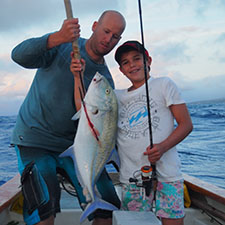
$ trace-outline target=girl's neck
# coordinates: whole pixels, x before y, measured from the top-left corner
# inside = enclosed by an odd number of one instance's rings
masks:
[[[128,88],[128,92],[135,90],[141,87],[141,86],[145,84],[145,79],[143,82],[137,83],[133,83],[131,84],[133,85]],[[151,77],[149,76],[146,78],[148,79]]]

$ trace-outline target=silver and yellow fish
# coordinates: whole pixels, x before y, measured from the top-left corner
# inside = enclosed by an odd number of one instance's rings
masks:
[[[80,218],[80,222],[83,222],[87,217],[89,215],[97,209],[116,210],[117,208],[113,205],[101,199],[101,197],[97,194],[95,186],[96,182],[110,157],[112,155],[115,144],[117,125],[117,119],[118,113],[116,96],[107,79],[98,73],[96,73],[92,80],[84,99],[80,112],[80,118],[77,131],[73,145],[61,155],[62,157],[69,156],[73,158],[78,178],[83,188],[86,199],[88,204]],[[78,118],[77,113],[74,118]]]

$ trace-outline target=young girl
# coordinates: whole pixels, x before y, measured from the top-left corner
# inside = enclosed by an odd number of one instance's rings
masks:
[[[116,50],[115,57],[120,67],[120,71],[130,80],[132,84],[129,88],[115,91],[118,97],[119,113],[118,126],[117,145],[121,163],[120,172],[120,182],[124,184],[122,192],[122,209],[134,211],[146,211],[151,210],[153,196],[153,192],[148,196],[143,195],[141,188],[136,186],[135,183],[129,182],[134,172],[140,170],[144,165],[156,164],[157,183],[156,200],[156,214],[162,221],[163,225],[182,225],[184,214],[183,191],[183,180],[180,168],[181,166],[177,151],[175,146],[185,138],[192,130],[192,123],[186,106],[174,82],[166,77],[156,78],[150,77],[150,68],[152,60],[147,51],[138,41],[127,41]],[[150,148],[148,116],[146,100],[145,75],[143,53],[145,54],[148,83],[149,89],[152,130],[153,147]],[[178,126],[174,129],[174,118]]]

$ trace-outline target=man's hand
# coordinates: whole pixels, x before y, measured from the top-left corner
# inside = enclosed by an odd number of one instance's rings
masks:
[[[74,18],[72,19],[68,19],[64,20],[64,22],[61,28],[58,32],[60,36],[63,41],[63,43],[67,42],[71,42],[79,38],[80,34],[80,27],[79,23],[78,18]]]
[[[63,24],[59,31],[56,32],[50,35],[49,36],[47,46],[48,50],[49,49],[61,44],[74,41],[75,40],[80,37],[80,27],[79,23],[78,18],[74,18],[72,19],[68,19],[64,20]]]

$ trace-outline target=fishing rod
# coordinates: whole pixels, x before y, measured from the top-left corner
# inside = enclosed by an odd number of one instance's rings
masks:
[[[152,148],[153,147],[152,128],[151,118],[150,105],[149,91],[148,84],[147,70],[146,63],[146,56],[145,51],[144,36],[142,14],[141,0],[138,0],[139,16],[140,21],[141,37],[143,47],[142,51],[143,55],[144,69],[145,78],[146,96],[147,106],[148,118],[149,130],[150,148]],[[152,184],[152,180],[155,181],[155,183],[153,183],[153,187],[154,189],[157,187],[154,187],[156,182],[156,174],[156,168],[155,164],[151,164],[152,171],[151,178],[149,178],[149,182],[147,179],[147,181],[143,180],[143,184],[147,185],[146,186],[146,189],[147,197],[150,191],[151,190],[148,190]],[[147,167],[145,166],[141,168],[142,174],[143,175],[145,175],[145,173],[143,172],[148,171],[149,171]],[[155,189],[154,191],[154,201],[155,199]],[[149,174],[146,172],[146,176],[147,175]]]
[[[139,12],[140,20],[140,24],[141,34],[142,44],[144,48],[142,50],[143,55],[144,67],[145,82],[146,90],[147,106],[148,117],[149,131],[150,146],[151,148],[153,147],[152,130],[151,118],[150,107],[150,101],[149,97],[148,80],[147,75],[146,60],[146,56],[145,52],[144,47],[145,49],[144,41],[143,26],[142,17],[141,0],[138,0]]]

